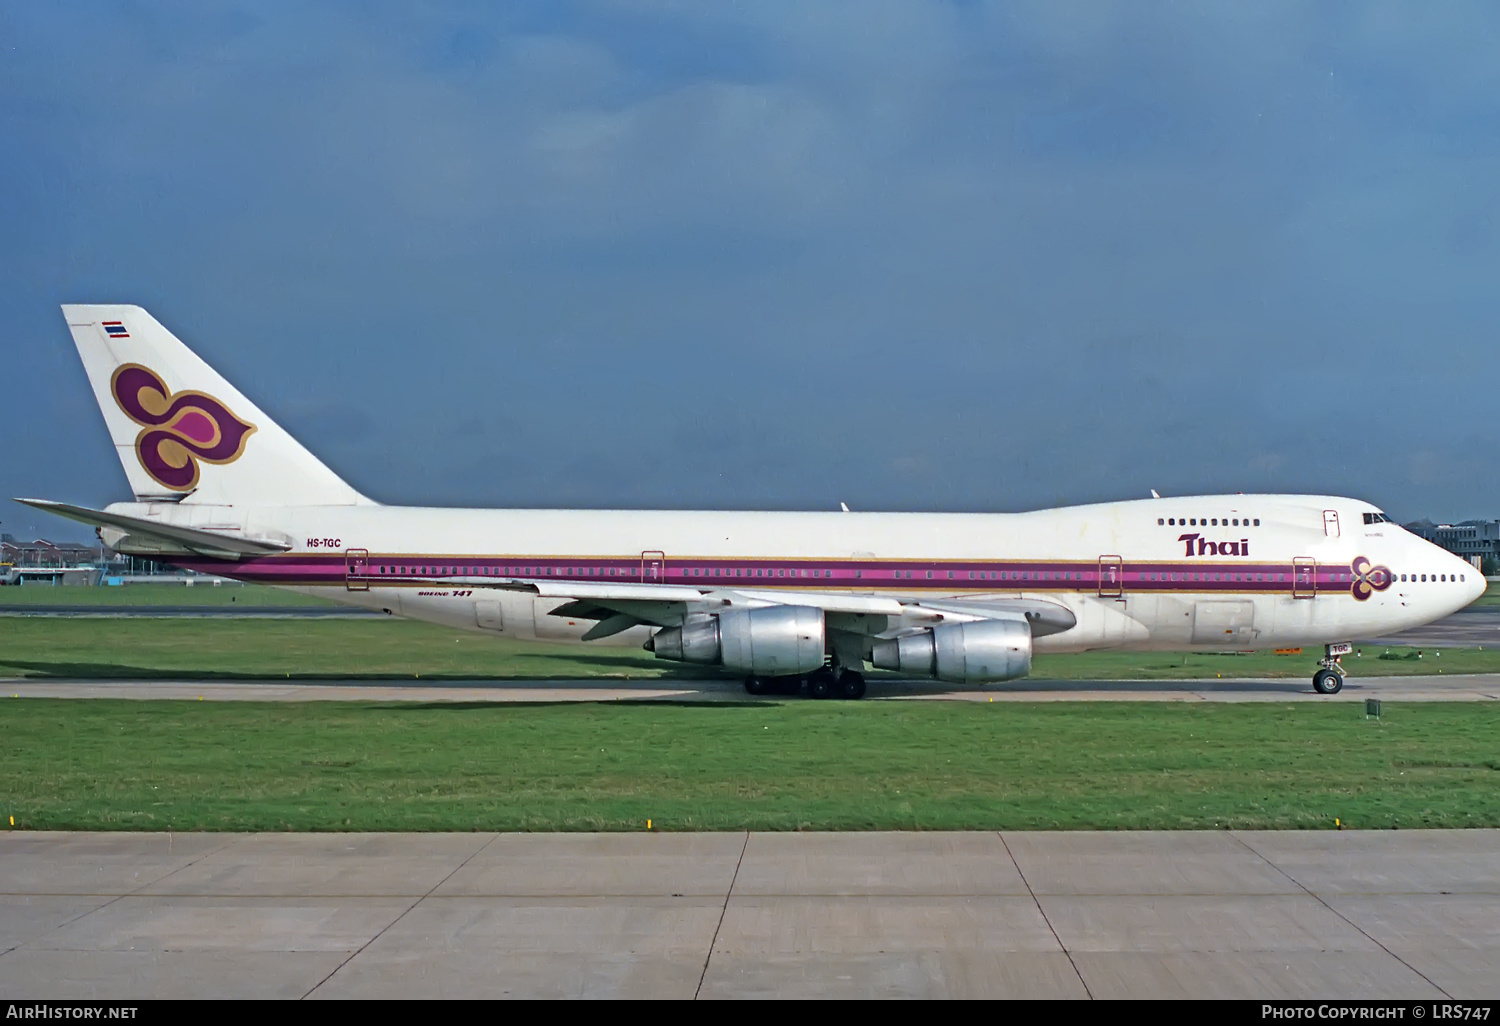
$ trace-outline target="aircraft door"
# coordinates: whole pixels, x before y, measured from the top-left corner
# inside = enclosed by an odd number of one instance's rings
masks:
[[[1340,530],[1337,510],[1324,510],[1323,515],[1325,535],[1329,537],[1336,538],[1340,537]]]
[[[663,551],[657,550],[645,550],[641,554],[640,580],[644,583],[652,583],[657,584],[664,583],[665,555]]]
[[[475,619],[477,628],[499,632],[504,631],[504,615],[501,603],[497,601],[477,601],[475,605]]]
[[[367,549],[359,548],[350,548],[345,551],[346,577],[346,590],[351,591],[369,591],[368,570],[369,553]]]
[[[1100,556],[1098,563],[1098,594],[1102,597],[1118,597],[1122,596],[1123,578],[1122,557],[1115,555]]]
[[[1292,597],[1297,598],[1314,598],[1316,593],[1316,561],[1310,557],[1298,557],[1294,559],[1292,589]]]

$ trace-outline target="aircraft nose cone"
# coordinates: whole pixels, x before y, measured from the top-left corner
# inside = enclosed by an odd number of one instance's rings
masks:
[[[1469,571],[1465,572],[1463,580],[1469,592],[1469,603],[1473,602],[1483,595],[1487,589],[1487,581],[1481,573],[1471,567]]]

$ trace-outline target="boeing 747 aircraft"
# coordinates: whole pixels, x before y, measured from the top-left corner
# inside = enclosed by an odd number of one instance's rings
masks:
[[[103,542],[118,551],[437,624],[529,640],[643,645],[659,658],[715,666],[744,677],[746,690],[861,698],[864,665],[955,683],[1002,682],[1028,674],[1033,653],[1099,650],[1244,650],[1323,645],[1313,687],[1324,695],[1340,691],[1348,642],[1421,625],[1463,608],[1486,589],[1472,565],[1403,530],[1367,501],[1333,496],[1237,494],[1145,499],[1013,514],[487,510],[385,506],[352,489],[140,307],[130,305],[67,305],[65,315],[135,498],[97,510],[37,498],[18,501],[94,526]]]

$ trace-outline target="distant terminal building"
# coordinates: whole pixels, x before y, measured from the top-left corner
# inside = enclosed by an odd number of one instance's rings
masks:
[[[1404,526],[1407,530],[1467,560],[1486,575],[1500,574],[1500,520],[1469,520],[1454,524],[1437,524],[1425,519]]]
[[[105,556],[100,546],[44,540],[20,541],[8,533],[0,536],[0,583],[12,585],[30,583],[59,584],[96,584]]]
[[[181,570],[166,564],[143,558],[122,555],[102,546],[42,539],[22,541],[9,534],[0,534],[0,585],[116,585],[141,583],[162,584],[207,584],[238,583],[213,575]]]

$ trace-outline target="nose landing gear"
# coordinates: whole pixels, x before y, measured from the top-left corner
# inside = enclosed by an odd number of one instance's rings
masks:
[[[1330,668],[1319,669],[1312,679],[1313,688],[1320,694],[1329,695],[1338,693],[1343,685],[1343,677],[1337,670]]]
[[[1342,655],[1347,654],[1352,650],[1352,645],[1347,643],[1325,645],[1325,657],[1319,661],[1321,669],[1315,673],[1312,679],[1313,688],[1317,693],[1327,695],[1337,694],[1342,688],[1344,680],[1344,672],[1339,661]]]

